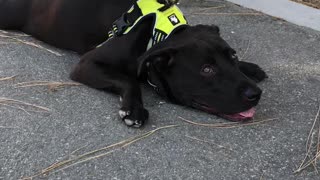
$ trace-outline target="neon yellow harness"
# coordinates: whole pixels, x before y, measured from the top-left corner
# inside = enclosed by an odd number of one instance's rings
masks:
[[[114,23],[112,28],[109,32],[109,39],[115,36],[119,36],[127,34],[146,17],[154,16],[154,24],[151,38],[148,45],[147,50],[148,50],[153,46],[158,43],[168,38],[172,32],[177,29],[177,28],[188,24],[183,14],[179,8],[175,5],[166,6],[166,5],[158,3],[157,0],[137,0],[137,2],[119,19]],[[129,16],[131,19],[135,19],[134,22],[128,22]],[[136,17],[131,18],[135,15]]]

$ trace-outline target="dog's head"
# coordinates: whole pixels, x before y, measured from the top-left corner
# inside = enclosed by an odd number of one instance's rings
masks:
[[[254,114],[254,106],[256,106],[261,96],[261,91],[254,82],[245,76],[240,70],[238,66],[238,61],[236,53],[221,37],[219,33],[219,28],[215,26],[198,25],[193,27],[188,27],[174,34],[165,41],[155,46],[147,52],[141,58],[140,73],[144,72],[148,73],[148,80],[160,94],[179,104],[189,106],[218,115],[231,120],[244,120],[252,118]]]

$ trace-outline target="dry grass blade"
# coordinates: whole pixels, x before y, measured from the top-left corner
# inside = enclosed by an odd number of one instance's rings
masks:
[[[79,148],[70,153],[70,156],[75,156],[76,153],[81,150],[85,148],[86,147],[88,146],[86,145],[84,146]]]
[[[18,109],[23,111],[29,115],[31,115],[27,110],[21,107],[18,107],[3,103],[0,103],[0,105],[8,107],[15,109]]]
[[[320,127],[319,120],[320,110],[320,106],[319,104],[318,110],[315,117],[314,121],[308,136],[306,143],[306,154],[304,159],[297,170],[293,173],[299,173],[311,165],[313,165],[316,171],[317,171],[316,164],[317,160],[320,156],[319,146],[320,146],[319,142],[320,136]],[[317,123],[318,125],[317,129],[318,127],[317,134],[318,134],[316,146],[316,151],[315,155],[312,155],[312,149],[314,142],[313,144],[313,139],[314,139],[313,135],[315,131]],[[309,158],[310,157],[311,155],[311,158]],[[308,161],[308,157],[309,159]]]
[[[204,13],[204,12],[209,10],[218,9],[225,8],[226,6],[227,5],[222,5],[220,6],[216,6],[201,8],[200,10],[189,13],[191,14]]]
[[[68,86],[80,86],[83,84],[71,82],[57,82],[41,81],[32,81],[30,82],[24,82],[16,84],[15,87],[19,88],[32,87],[42,86],[46,86],[48,87],[50,91],[56,91],[60,88],[62,88]]]
[[[5,81],[14,80],[17,76],[16,75],[14,76],[6,77],[0,78],[0,81]]]
[[[66,169],[82,163],[86,162],[106,156],[116,151],[126,147],[150,136],[161,130],[172,128],[179,127],[179,125],[168,125],[170,126],[166,126],[158,128],[140,135],[124,140],[114,144],[109,145],[105,147],[92,151],[83,154],[67,160],[55,163],[52,165],[44,169],[40,172],[32,176],[21,178],[24,180],[31,180],[34,178],[51,173],[56,173]]]
[[[222,6],[216,6],[201,8],[201,11],[205,11],[209,10],[216,9],[226,8],[228,6],[224,5],[220,5]]]
[[[202,8],[200,9],[201,12],[197,12],[193,12],[192,14],[196,13],[200,13],[202,12],[205,11],[216,9],[221,9],[227,7],[226,5],[221,5],[223,6],[215,6]]]
[[[69,168],[70,168],[83,163],[96,159],[101,158],[103,157],[111,154],[120,149],[114,149],[116,150],[112,150],[108,152],[104,153],[101,154],[96,156],[90,157],[81,161],[79,161],[69,165],[57,170],[58,171],[54,171],[53,173],[57,173]]]
[[[11,39],[27,45],[41,49],[46,51],[57,56],[62,56],[61,54],[52,50],[46,48],[40,45],[34,43],[19,39],[19,38],[14,37],[6,35],[0,34],[0,37],[5,38]]]
[[[320,153],[320,126],[318,129],[317,144],[316,150],[317,154]],[[316,169],[317,174],[319,174],[317,167],[317,160],[319,159],[315,159],[314,165],[315,171]],[[320,111],[320,107],[319,106],[318,114],[319,116]]]
[[[15,42],[0,42],[0,45],[4,45],[15,44]]]
[[[15,108],[20,109],[26,111],[28,111],[21,107],[26,107],[35,109],[40,111],[41,112],[50,112],[50,108],[49,110],[48,108],[36,105],[24,102],[19,100],[11,99],[0,97],[0,105],[11,106]]]
[[[22,33],[10,32],[2,30],[0,30],[0,33],[7,34],[11,36],[18,37],[30,37],[30,35]]]
[[[244,122],[237,122],[223,123],[219,123],[209,124],[199,123],[185,119],[185,118],[180,117],[178,118],[185,122],[193,125],[206,127],[215,128],[225,128],[223,129],[231,128],[235,128],[245,126],[250,126],[257,125],[265,123],[272,121],[278,120],[278,118],[269,119],[265,120],[256,121]]]
[[[193,14],[200,15],[217,15],[232,16],[259,16],[264,14],[260,13],[213,13],[199,12],[200,13],[195,13]]]
[[[250,48],[250,44],[251,42],[249,39],[248,42],[246,49],[243,54],[239,57],[240,62],[241,61],[245,59],[248,52]]]

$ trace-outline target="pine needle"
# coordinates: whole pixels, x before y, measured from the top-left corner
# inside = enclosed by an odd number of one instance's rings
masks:
[[[56,91],[60,88],[62,88],[68,86],[80,86],[83,84],[71,82],[58,82],[42,81],[32,81],[30,82],[24,82],[16,84],[15,87],[18,88],[34,87],[41,86],[46,86],[48,87],[50,91]]]
[[[134,143],[135,143],[149,137],[157,132],[161,130],[172,128],[179,127],[179,125],[168,125],[170,126],[166,126],[155,129],[140,135],[124,140],[114,144],[109,145],[105,147],[92,151],[83,154],[75,157],[68,160],[58,162],[42,170],[38,173],[32,176],[22,178],[22,180],[31,180],[34,178],[51,173],[56,173],[79,164],[86,162],[103,157],[104,157],[113,153]]]
[[[32,104],[18,100],[12,99],[1,97],[0,98],[0,105],[19,109],[24,111],[28,113],[29,114],[26,109],[22,108],[25,107],[35,109],[41,112],[50,112],[50,109],[49,109],[45,107],[40,106]]]
[[[0,81],[6,81],[13,80],[18,76],[16,75],[14,76],[6,77],[0,78]]]
[[[260,13],[213,13],[201,12],[197,12],[199,13],[195,13],[193,14],[200,15],[216,15],[231,16],[259,16],[264,14]]]
[[[306,153],[305,157],[299,167],[294,173],[299,173],[306,169],[308,167],[312,165],[313,165],[316,171],[317,171],[316,165],[317,163],[317,161],[320,156],[319,146],[320,146],[319,142],[320,136],[320,126],[319,122],[320,108],[320,104],[317,112],[307,139],[306,144]],[[317,123],[318,125],[317,129],[318,127],[317,133],[318,137],[317,138],[316,150],[315,155],[312,155],[312,152],[313,138],[314,140],[313,136]],[[308,157],[312,156],[311,157],[311,158]]]
[[[44,50],[48,52],[57,56],[61,56],[63,55],[59,53],[52,50],[46,48],[40,45],[36,44],[32,42],[30,42],[23,40],[19,39],[19,38],[6,35],[0,34],[0,37],[5,38],[7,38],[21,43],[24,44],[34,47],[39,49]]]
[[[245,126],[249,126],[258,125],[264,123],[270,122],[273,121],[278,120],[278,118],[274,118],[270,119],[256,121],[244,122],[237,122],[223,123],[219,123],[209,124],[199,123],[185,119],[185,118],[180,117],[178,118],[185,122],[196,126],[200,126],[214,128],[220,128],[224,129],[231,128],[235,128]]]

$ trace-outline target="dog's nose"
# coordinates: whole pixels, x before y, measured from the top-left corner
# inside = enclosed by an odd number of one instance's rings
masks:
[[[257,88],[249,87],[248,88],[244,90],[243,95],[244,99],[249,102],[251,102],[258,101],[260,98],[262,93],[261,89]]]

